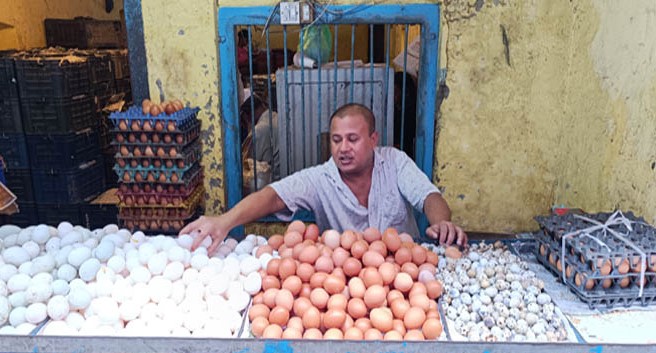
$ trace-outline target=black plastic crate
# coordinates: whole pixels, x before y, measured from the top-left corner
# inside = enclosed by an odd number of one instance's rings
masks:
[[[86,94],[90,91],[90,74],[88,57],[84,56],[76,56],[74,61],[71,56],[70,62],[67,56],[23,56],[17,58],[15,62],[17,80],[19,92],[21,99],[29,98],[52,97],[56,97],[63,98]]]
[[[120,21],[102,20],[98,20],[87,18],[77,18],[73,19],[44,19],[47,46],[59,46],[69,48],[79,48],[83,49],[96,48],[120,48],[125,46],[125,32]]]
[[[0,135],[0,155],[2,155],[7,169],[28,169],[30,165],[27,148],[26,138],[23,133],[6,133],[2,132]]]
[[[39,98],[40,99],[22,99],[21,102],[23,117],[23,126],[26,133],[66,133],[78,131],[90,128],[95,130],[98,125],[93,97],[87,96],[81,96],[73,99]]]
[[[116,205],[108,204],[93,204],[85,203],[80,206],[81,220],[83,225],[89,229],[94,229],[103,227],[108,224],[118,224],[118,208]]]
[[[27,134],[27,143],[30,161],[35,167],[42,168],[69,168],[74,167],[89,161],[99,159],[101,154],[99,133],[88,129],[76,133],[58,134]]]
[[[69,204],[65,203],[37,203],[37,210],[39,218],[39,223],[56,226],[63,221],[67,221],[74,225],[84,225],[80,212],[80,203],[74,203]]]
[[[33,184],[37,203],[60,203],[64,204],[77,203],[87,201],[96,196],[105,190],[105,180],[102,160],[98,159],[79,166],[75,168],[63,169],[33,169]]]
[[[12,224],[21,227],[25,227],[33,225],[39,224],[39,218],[36,204],[33,202],[22,202],[18,201],[19,212],[10,216],[0,216],[0,225],[8,224]]]
[[[89,57],[89,61],[91,78],[90,80],[92,84],[102,82],[114,81],[115,79],[112,66],[111,56],[99,53],[93,54]]]
[[[130,77],[130,72],[129,61],[127,53],[127,50],[121,50],[119,51],[114,51],[110,54],[112,63],[112,70],[114,74],[115,79],[122,79]]]
[[[0,53],[0,97],[7,98],[16,98],[18,97],[16,80],[14,64],[14,60],[13,58],[2,53]]]
[[[23,132],[23,124],[21,118],[20,107],[18,98],[11,98],[7,96],[0,95],[0,132],[14,133],[19,132]]]
[[[115,154],[113,150],[109,150],[109,153],[103,153],[103,164],[106,186],[108,188],[113,188],[118,186],[119,178],[113,168],[115,163],[115,157],[114,159]]]
[[[22,202],[34,202],[35,200],[32,175],[30,169],[7,169],[5,172],[6,185],[17,197],[19,204]]]

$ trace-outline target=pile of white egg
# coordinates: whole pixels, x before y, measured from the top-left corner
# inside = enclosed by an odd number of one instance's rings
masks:
[[[444,293],[442,297],[443,308],[454,334],[471,341],[529,341],[550,342],[566,340],[567,334],[564,323],[549,295],[543,291],[544,284],[533,271],[528,270],[527,263],[514,254],[501,242],[489,244],[483,242],[471,246],[466,252],[453,256],[442,246],[427,244],[423,245],[440,255],[440,259],[436,276],[444,285]]]
[[[244,309],[249,305],[251,295],[261,290],[261,278],[258,271],[266,266],[270,257],[254,257],[258,246],[267,243],[265,238],[249,234],[240,244],[235,239],[226,239],[215,256],[209,257],[206,250],[207,243],[195,250],[191,250],[193,239],[187,235],[176,237],[159,236],[147,237],[141,232],[131,233],[112,224],[92,231],[63,221],[57,228],[44,225],[33,226],[23,229],[13,226],[0,226],[0,327],[0,334],[29,334],[40,323],[50,318],[40,333],[46,335],[97,335],[227,337],[235,337],[241,327]]]

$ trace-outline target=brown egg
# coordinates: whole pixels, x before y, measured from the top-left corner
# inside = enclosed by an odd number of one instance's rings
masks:
[[[377,268],[383,263],[385,262],[385,260],[383,256],[379,253],[375,251],[369,250],[363,254],[362,259],[363,265],[365,266]]]
[[[364,336],[362,331],[356,327],[351,327],[344,331],[344,339],[349,340],[361,340],[365,337]]]
[[[315,264],[315,268],[317,272],[321,272],[328,273],[332,272],[334,268],[334,264],[332,258],[329,256],[321,256],[316,260]]]
[[[407,262],[401,266],[401,271],[406,273],[410,275],[413,280],[417,280],[419,274],[419,270],[416,264],[415,264],[411,262]]]
[[[430,308],[429,307],[431,301],[430,300],[426,294],[419,293],[409,297],[409,300],[411,307],[418,307],[426,311]]]
[[[280,280],[275,276],[267,275],[266,277],[262,278],[262,290],[266,290],[270,288],[273,288],[280,289]]]
[[[309,283],[304,283],[301,288],[301,290],[299,294],[300,297],[304,297],[309,299],[310,297],[311,291],[312,289]]]
[[[297,328],[288,326],[283,332],[281,337],[284,339],[302,339],[302,335],[303,337],[302,331]]]
[[[329,297],[329,294],[322,288],[316,288],[314,289],[313,289],[310,295],[310,300],[315,307],[319,309],[323,309],[326,308]]]
[[[449,258],[456,259],[458,259],[462,257],[462,253],[458,248],[457,246],[448,246],[445,250],[445,256]]]
[[[437,266],[439,260],[437,254],[431,251],[427,251],[426,254],[426,262],[429,263],[434,266]]]
[[[414,282],[409,292],[408,297],[411,297],[415,295],[420,294],[427,295],[427,289],[425,285],[423,283],[419,282]]]
[[[265,317],[257,317],[252,320],[251,325],[251,330],[256,337],[262,337],[262,335],[265,329],[269,324],[268,319]]]
[[[182,110],[184,107],[183,103],[179,100],[174,100],[172,103],[174,107],[176,112]]]
[[[326,331],[326,332],[323,337],[324,339],[329,340],[339,340],[343,339],[343,334],[340,328],[331,328]]]
[[[351,317],[357,320],[358,319],[366,316],[368,312],[366,305],[362,299],[358,298],[351,298],[348,302],[346,310]]]
[[[363,298],[366,290],[366,287],[363,280],[362,279],[357,277],[354,277],[349,280],[348,284],[348,288],[349,294],[352,298]]]
[[[434,318],[439,319],[440,319],[440,316],[438,311],[437,308],[430,308],[426,313],[426,319]]]
[[[368,309],[376,308],[384,304],[386,297],[386,293],[384,288],[380,285],[376,284],[369,287],[366,289],[364,297],[364,301]]]
[[[421,331],[422,330],[414,329],[412,330],[407,331],[407,332],[404,336],[404,340],[411,341],[422,341],[426,339]]]
[[[278,306],[275,306],[271,311],[268,318],[270,324],[276,324],[281,326],[285,326],[286,325],[288,321],[290,316],[289,312],[286,308]]]
[[[294,246],[293,245],[292,254],[292,258],[297,259],[298,261],[300,253],[305,249],[306,245],[307,244],[301,243],[299,243]]]
[[[276,295],[279,290],[275,288],[271,288],[264,291],[263,302],[266,305],[270,308],[274,308],[275,306],[275,299]]]
[[[383,285],[383,281],[382,276],[378,271],[378,270],[372,267],[367,267],[362,270],[362,274],[361,277],[363,280],[366,287],[368,288],[374,285]]]
[[[358,240],[353,243],[350,250],[353,257],[357,259],[361,259],[364,254],[368,249],[368,244],[366,241],[362,240]]]
[[[323,287],[323,283],[328,276],[328,274],[323,272],[316,272],[311,276],[310,281],[310,285],[312,289],[317,288],[321,288]]]
[[[293,253],[293,249],[289,248],[288,248],[283,244],[279,249],[278,251],[281,258],[290,258],[291,260]]]
[[[383,258],[387,256],[388,254],[387,246],[385,244],[382,240],[376,240],[369,245],[368,251],[373,251],[379,253]]]
[[[267,253],[268,254],[272,254],[273,252],[273,248],[270,246],[266,244],[264,245],[259,246],[256,252],[256,257],[258,258],[263,254]]]
[[[405,232],[399,234],[399,237],[402,243],[402,246],[404,243],[413,244],[414,244],[414,240],[411,235]]]
[[[298,276],[294,275],[288,277],[284,280],[282,284],[282,288],[290,291],[293,296],[297,296],[300,292],[302,285],[302,281]]]
[[[628,259],[621,259],[620,261],[616,261],[616,269],[620,274],[624,274],[628,273],[630,268]]]
[[[161,114],[162,112],[162,110],[160,106],[155,104],[153,105],[152,105],[149,112],[151,116],[157,116]]]
[[[302,234],[296,231],[289,231],[291,232],[287,232],[284,236],[284,243],[288,248],[292,248],[297,244],[301,243],[303,240]]]
[[[308,298],[300,297],[295,300],[293,306],[293,314],[299,317],[302,317],[307,310],[308,309],[313,306],[311,302]]]
[[[176,129],[176,125],[174,121],[169,121],[167,125],[167,130],[170,132],[174,132]]]
[[[354,321],[352,317],[350,315],[346,315],[346,319],[344,323],[341,328],[344,333],[347,329],[348,329],[354,326]]]
[[[401,246],[401,241],[398,235],[398,233],[396,229],[392,228],[387,228],[384,232],[382,236],[382,240],[390,252],[394,252],[398,250]]]
[[[308,263],[303,263],[303,262],[298,265],[296,274],[302,281],[303,282],[309,282],[311,277],[315,272],[314,266]]]
[[[362,265],[358,259],[351,257],[350,257],[346,259],[342,265],[343,270],[346,276],[351,277],[355,276],[361,271],[362,267]]]
[[[274,235],[268,238],[268,245],[272,247],[274,250],[278,250],[281,244],[282,245],[284,243],[284,239],[282,235]]]
[[[378,229],[371,227],[369,227],[363,231],[363,235],[364,239],[365,240],[369,243],[371,243],[382,238],[382,235]]]
[[[443,330],[443,327],[439,319],[431,318],[426,320],[422,326],[422,332],[425,338],[430,340],[437,339],[441,334]]]
[[[383,282],[384,285],[388,285],[393,282],[395,278],[398,271],[396,269],[393,263],[385,262],[378,267],[378,271],[381,275]]]
[[[411,261],[412,259],[412,254],[410,249],[404,247],[400,247],[395,253],[395,260],[397,264],[402,265]]]
[[[332,257],[333,250],[323,244],[318,243],[317,246],[320,251],[320,256]]]
[[[329,295],[334,295],[343,291],[345,287],[345,285],[344,281],[340,278],[336,276],[332,275],[328,275],[324,281],[323,283],[323,287]]]
[[[418,266],[424,263],[426,260],[427,255],[426,254],[426,249],[424,248],[420,245],[415,245],[411,250],[412,257],[412,261]]]
[[[316,242],[318,240],[319,236],[319,229],[317,225],[315,224],[309,224],[305,229],[304,233],[303,234],[303,238],[306,240],[311,240]]]
[[[396,275],[394,282],[394,288],[404,293],[406,293],[411,289],[413,284],[413,280],[411,276],[405,272],[401,272]]]
[[[281,261],[280,259],[276,259],[274,258],[269,261],[267,265],[267,273],[270,275],[275,276],[277,277],[279,273],[279,266]]]
[[[347,298],[344,294],[340,293],[332,295],[331,296],[328,301],[327,306],[328,309],[338,310],[345,311],[347,308],[348,299]]]
[[[425,310],[421,308],[417,307],[412,307],[407,310],[404,316],[403,320],[405,325],[408,330],[418,329],[421,328],[426,318]]]
[[[317,247],[313,245],[308,245],[310,246],[305,246],[299,255],[299,260],[303,263],[311,264],[314,265],[316,261],[319,257],[320,256],[320,252],[318,248]]]
[[[118,128],[119,126],[119,130],[123,131],[127,131],[128,130],[128,126],[127,121],[123,120],[122,119],[119,123]]]
[[[404,324],[402,320],[398,319],[394,319],[392,322],[392,326],[393,326],[392,330],[397,332],[401,335],[403,336],[407,332]]]
[[[302,333],[304,330],[304,329],[301,317],[294,316],[289,318],[287,325],[287,328],[294,328],[298,330]]]
[[[383,338],[383,340],[392,341],[399,341],[403,340],[403,335],[399,332],[395,330],[391,330],[387,332],[386,332]]]
[[[293,305],[294,301],[294,297],[290,290],[286,289],[281,289],[276,293],[275,300],[275,304],[277,307],[281,307],[287,310],[288,312],[292,310]],[[271,322],[271,318],[269,321]]]
[[[305,312],[302,317],[303,325],[306,331],[312,328],[318,329],[321,323],[321,319],[319,310],[315,307],[309,307]]]
[[[362,332],[366,332],[368,330],[372,328],[371,323],[369,319],[365,317],[357,319],[356,320],[354,323],[354,327],[356,327],[362,331]]]
[[[288,277],[296,274],[297,265],[296,261],[292,258],[283,258],[280,263],[278,272],[279,278],[283,280],[283,281]]]
[[[397,299],[393,301],[390,305],[393,314],[396,319],[402,319],[404,318],[406,313],[410,308],[411,307],[408,301],[402,298],[397,298]]]
[[[392,290],[390,290],[387,295],[387,302],[390,303],[399,298],[404,299],[404,294],[398,290],[394,289]]]
[[[317,329],[319,328],[312,328],[304,330],[303,339],[311,339],[318,340],[323,339],[323,335],[320,330]]]
[[[342,233],[340,240],[340,243],[341,247],[345,249],[350,251],[352,245],[357,239],[357,237],[355,233],[351,230],[347,230]]]
[[[436,280],[432,281],[429,281],[425,283],[427,294],[429,298],[434,300],[438,298],[442,295],[443,291],[443,287],[440,281]]]
[[[336,267],[342,267],[346,259],[350,258],[350,252],[340,247],[338,247],[333,251],[332,258],[333,262]]]
[[[581,287],[583,283],[584,280],[585,282],[584,288],[587,290],[591,290],[595,285],[595,281],[591,279],[586,280],[585,276],[584,276],[579,273],[578,272],[575,276],[575,282],[576,286]]]
[[[335,328],[340,329],[344,323],[346,319],[346,313],[342,310],[330,309],[323,315],[323,326],[328,329]]]
[[[364,339],[367,340],[382,340],[383,338],[383,334],[378,330],[374,328],[369,328],[371,329],[366,330],[364,334]]]
[[[418,269],[421,274],[422,271],[426,271],[430,273],[431,277],[435,277],[434,276],[436,272],[436,267],[433,265],[429,263],[426,262],[419,265]]]
[[[375,308],[371,310],[371,311],[369,316],[373,327],[377,329],[383,333],[387,332],[393,328],[393,316],[391,310],[388,308]]]
[[[249,318],[252,322],[255,318],[260,317],[268,317],[270,311],[269,307],[263,304],[253,304],[249,310]]]
[[[274,339],[281,338],[282,336],[282,330],[281,326],[275,324],[271,324],[265,328],[262,335],[263,338],[269,338]]]

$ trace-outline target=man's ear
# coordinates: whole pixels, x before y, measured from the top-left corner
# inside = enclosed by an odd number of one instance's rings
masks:
[[[370,135],[372,140],[374,144],[374,146],[377,146],[378,144],[379,139],[379,135],[377,131],[375,131]]]

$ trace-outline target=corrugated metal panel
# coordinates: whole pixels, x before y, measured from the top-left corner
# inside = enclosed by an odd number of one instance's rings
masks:
[[[281,79],[277,85],[279,141],[281,168],[281,178],[307,167],[322,163],[320,149],[321,133],[329,133],[329,119],[335,108],[348,103],[358,103],[368,106],[373,112],[376,119],[376,130],[380,135],[380,142],[389,144],[393,141],[394,119],[392,104],[394,97],[394,71],[384,65],[374,65],[373,74],[369,64],[352,69],[350,63],[346,66],[335,69],[331,64],[321,68],[321,80],[319,76],[319,69],[294,69],[288,68],[286,85]],[[284,77],[283,70],[278,70],[277,77]],[[304,98],[306,104],[302,104]]]

